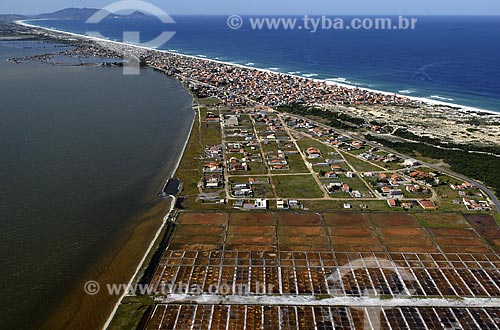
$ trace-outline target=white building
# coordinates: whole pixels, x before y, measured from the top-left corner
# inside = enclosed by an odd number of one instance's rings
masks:
[[[408,167],[412,167],[420,164],[417,160],[413,159],[406,159],[403,163],[404,166]]]
[[[277,209],[280,210],[285,210],[289,209],[288,203],[287,202],[282,200],[278,200],[277,203]]]
[[[255,204],[255,208],[258,209],[267,209],[268,207],[268,201],[265,199],[256,199]]]

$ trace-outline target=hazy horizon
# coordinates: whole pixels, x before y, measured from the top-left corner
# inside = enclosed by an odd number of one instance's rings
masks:
[[[182,2],[168,2],[157,0],[149,0],[148,2],[159,7],[169,13],[175,15],[225,15],[229,14],[250,15],[302,15],[306,14],[333,15],[392,15],[441,16],[500,16],[500,2],[496,0],[464,0],[460,1],[444,0],[437,2],[430,0],[423,0],[418,2],[386,0],[375,2],[368,0],[355,0],[348,3],[333,3],[328,0],[314,0],[306,2],[293,0],[283,5],[283,3],[275,3],[265,0],[257,0],[251,3],[239,3],[229,0],[208,1],[204,0],[193,0]],[[50,0],[42,2],[31,0],[21,0],[17,1],[10,1],[0,4],[0,14],[12,14],[33,15],[52,12],[67,8],[102,8],[117,1],[88,0],[84,1],[73,0],[69,1],[59,0]]]

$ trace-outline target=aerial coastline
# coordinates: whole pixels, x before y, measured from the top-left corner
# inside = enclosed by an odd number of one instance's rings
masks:
[[[125,49],[133,52],[147,65],[159,69],[185,84],[198,96],[217,96],[226,106],[243,106],[251,104],[274,107],[296,103],[300,103],[322,107],[374,122],[381,122],[386,125],[408,129],[411,133],[430,138],[436,138],[447,143],[455,144],[494,145],[500,143],[500,114],[497,112],[434,100],[363,88],[344,84],[334,81],[305,77],[216,60],[197,56],[187,55],[165,50],[154,49],[111,40],[105,40],[89,36],[37,26],[23,21],[17,21],[16,23],[44,34],[52,34],[64,39],[66,35],[81,40],[87,40],[100,45],[104,53],[108,52],[123,53]],[[479,117],[481,126],[476,125]]]
[[[135,280],[137,282],[147,266],[147,258],[156,246],[157,241],[164,230],[169,218],[173,216],[173,212],[176,204],[176,196],[165,196],[170,202],[170,206],[167,213],[163,216],[162,221],[143,256],[140,262],[138,263],[133,275],[130,278],[128,285],[131,286]],[[169,171],[169,175],[165,179],[168,183],[168,178],[173,178],[176,173],[179,169],[183,156],[188,145],[189,139],[192,133],[196,117],[197,116],[193,116],[189,130],[189,132],[185,140],[181,151],[173,168]],[[103,329],[107,329],[115,316],[121,303],[127,293],[125,290],[116,302],[103,327]]]
[[[366,92],[376,94],[387,96],[387,100],[393,98],[397,103],[421,105],[443,106],[467,114],[473,112],[486,113],[500,116],[499,112],[486,109],[458,104],[437,99],[407,95],[400,91],[395,93],[382,90],[359,86],[342,82],[342,79],[322,79],[314,78],[318,74],[300,75],[295,72],[280,72],[275,70],[276,68],[255,67],[253,63],[240,64],[232,62],[222,61],[216,58],[211,58],[204,55],[190,55],[174,50],[165,50],[146,47],[109,39],[103,39],[95,37],[37,25],[26,22],[46,21],[51,19],[30,19],[15,21],[15,23],[23,26],[72,36],[106,44],[107,43],[125,47],[127,49],[133,49],[149,51],[153,53],[162,53],[180,57],[190,58],[194,60],[211,62],[223,65],[231,66],[247,70],[263,72],[280,76],[296,78],[302,80],[309,80],[318,83],[354,90],[359,90],[361,94]],[[369,104],[375,104],[378,102],[365,102]],[[141,55],[145,55],[142,51],[137,53]],[[265,104],[268,105],[276,105],[274,104]]]
[[[183,86],[173,79],[169,79],[149,69],[145,79],[140,81],[147,86],[150,82],[149,76],[155,76],[156,80],[160,80],[159,86],[164,86],[161,82],[168,80],[168,94],[177,90],[182,91],[176,97],[179,101],[171,104],[183,104],[178,108],[170,112],[178,115],[175,137],[166,142],[161,144],[161,158],[160,167],[146,173],[146,177],[139,178],[144,185],[136,188],[132,193],[139,199],[137,208],[131,212],[130,217],[119,219],[120,225],[114,227],[119,231],[105,247],[97,252],[99,255],[89,268],[83,268],[76,270],[79,274],[73,278],[62,298],[55,302],[55,306],[49,309],[56,309],[56,313],[50,316],[45,324],[36,324],[37,328],[67,328],[71,323],[74,327],[77,323],[83,329],[90,324],[104,323],[114,305],[109,306],[109,297],[103,296],[101,300],[97,297],[93,300],[82,292],[82,285],[89,277],[111,282],[122,282],[129,281],[131,275],[138,270],[147,250],[152,246],[154,237],[160,232],[163,225],[162,221],[171,208],[169,199],[157,199],[158,190],[169,176],[176,172],[194,122],[194,113],[192,109],[192,99]],[[104,54],[103,50],[97,55],[91,43],[85,41],[86,45],[79,45],[73,46],[74,40],[69,43],[59,43],[53,38],[36,35],[24,34],[25,38],[19,38],[15,31],[11,37],[6,29],[7,35],[1,38],[8,48],[10,41],[18,42],[21,49],[15,52],[16,56],[26,56],[26,62],[17,62],[10,59],[11,63],[17,63],[25,69],[25,63],[44,62],[46,53],[54,53],[63,52],[62,57],[67,56],[97,57],[92,61],[81,63],[75,62],[70,65],[77,66],[107,66],[111,63],[115,63],[117,54],[110,51]],[[104,69],[94,68],[85,68],[84,71],[99,72],[103,75],[107,75],[107,71],[114,71],[114,75],[121,79],[121,74],[117,68]],[[149,164],[155,164],[153,148]],[[85,208],[92,209],[90,197]],[[158,111],[165,114],[164,103]],[[91,74],[77,74],[84,79]],[[16,320],[17,315],[11,315],[11,323]],[[59,68],[66,72],[74,70],[70,68]],[[123,191],[120,190],[120,196],[125,195],[126,191],[122,186]],[[95,309],[106,311],[103,313],[94,313]],[[45,316],[40,312],[38,316],[45,320]],[[59,62],[51,63],[56,66],[60,66]],[[166,100],[164,95],[157,100]],[[56,292],[51,292],[52,297],[56,297]],[[125,84],[121,90],[128,90]],[[186,116],[179,115],[186,110]],[[108,210],[112,211],[113,207],[108,205]],[[86,238],[86,245],[92,240]],[[38,299],[34,292],[32,299]],[[48,72],[52,68],[46,68],[44,72]],[[162,101],[154,101],[155,106]],[[167,124],[162,130],[169,129]],[[90,230],[86,235],[93,235]],[[112,94],[108,97],[119,97]],[[51,275],[52,280],[58,278]],[[78,68],[75,72],[82,73]],[[123,119],[128,115],[123,113]],[[142,91],[136,87],[135,91]],[[110,109],[106,112],[111,115]],[[66,102],[69,106],[72,102]],[[91,111],[87,111],[89,117]],[[166,112],[165,117],[170,116]],[[156,119],[164,119],[160,116]],[[55,285],[64,285],[60,283]]]
[[[263,109],[267,116],[278,118],[277,127],[282,120],[308,121],[300,116],[282,118],[269,110],[299,104],[367,118],[368,130],[373,130],[375,125],[371,121],[384,120],[383,115],[387,116],[387,120],[401,120],[401,127],[405,125],[403,119],[407,118],[409,123],[413,121],[419,113],[425,118],[430,117],[440,119],[434,126],[419,126],[416,131],[422,135],[448,139],[454,143],[463,143],[467,138],[447,136],[449,128],[444,127],[442,132],[434,132],[433,127],[441,125],[449,126],[452,121],[465,122],[460,129],[466,130],[477,125],[467,123],[479,117],[483,121],[480,127],[487,127],[476,143],[487,146],[490,139],[493,145],[499,142],[498,127],[495,123],[500,123],[500,114],[496,112],[460,106],[459,105],[356,87],[340,83],[276,72],[268,69],[262,69],[167,51],[151,49],[114,41],[104,40],[63,31],[40,27],[17,20],[18,25],[31,29],[30,33],[36,33],[56,39],[66,40],[71,44],[75,39],[67,40],[69,36],[92,43],[76,51],[85,56],[87,51],[95,56],[114,59],[125,50],[133,49],[144,64],[180,81],[195,98],[212,98],[220,100],[220,104],[202,114],[208,116],[208,112],[218,110],[221,118],[233,116],[228,112],[239,113],[239,108],[256,108],[242,115],[248,117],[257,134],[254,118],[258,117],[257,109]],[[125,279],[131,285],[145,267],[144,263],[153,248],[174,208],[176,198],[171,195],[170,206],[155,204],[148,218],[157,218],[148,232],[156,234],[148,238],[144,236],[146,250],[132,277],[121,274],[120,280]],[[197,108],[192,120],[189,132],[173,168],[167,177],[172,177],[180,169],[182,158],[186,155],[189,141],[198,118],[203,118]],[[123,292],[107,318],[104,327],[109,326],[123,298],[127,292]],[[317,146],[321,149],[326,147],[315,138],[308,136],[305,143]],[[97,279],[102,283],[114,283],[113,279]],[[78,323],[80,327],[84,324],[80,316]],[[106,309],[111,305],[107,296]],[[353,171],[356,177],[363,171]],[[208,217],[221,215],[208,213]],[[234,129],[226,126],[228,132]],[[320,125],[321,130],[329,129]],[[188,211],[184,218],[191,216]],[[139,260],[136,253],[134,262]],[[223,137],[222,146],[226,143]]]
[[[500,114],[493,112],[447,104],[433,100],[421,100],[390,93],[371,91],[350,86],[346,87],[327,81],[290,75],[263,69],[231,64],[215,60],[180,54],[115,41],[105,40],[73,33],[37,27],[18,20],[17,24],[25,25],[43,35],[66,39],[68,35],[77,40],[89,40],[105,54],[112,53],[124,54],[125,50],[132,51],[143,64],[159,70],[183,83],[197,98],[214,97],[221,101],[221,105],[230,107],[261,106],[276,108],[299,104],[311,108],[320,108],[324,111],[330,110],[337,116],[346,117],[350,128],[364,130],[367,136],[377,133],[379,139],[409,143],[417,142],[451,151],[463,151],[491,156],[490,163],[500,156],[497,146],[500,142]]]

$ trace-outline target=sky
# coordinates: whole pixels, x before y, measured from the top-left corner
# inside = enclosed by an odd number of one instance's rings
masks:
[[[250,0],[246,1],[236,0],[147,0],[151,3],[161,8],[169,14],[236,14],[240,15],[253,14],[271,15],[284,14],[292,14],[303,15],[307,14],[342,15],[470,15],[500,15],[500,0],[301,0]],[[27,14],[36,14],[50,12],[69,7],[85,7],[100,8],[117,1],[101,0],[0,0],[0,14],[12,13]]]

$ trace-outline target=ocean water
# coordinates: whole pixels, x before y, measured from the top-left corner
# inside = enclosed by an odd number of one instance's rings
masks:
[[[140,76],[123,76],[121,68],[79,67],[60,67],[47,64],[14,64],[6,62],[6,58],[51,51],[46,45],[23,49],[28,44],[20,43],[18,48],[6,47],[0,42],[0,275],[0,329],[35,329],[44,321],[79,277],[91,269],[137,213],[152,201],[160,190],[163,176],[174,167],[189,132],[193,116],[191,95],[177,82],[151,70],[144,70]]]
[[[32,23],[42,26],[83,34],[89,31],[98,31],[109,39],[123,41],[123,31],[139,31],[143,41],[150,41],[162,31],[175,31],[177,35],[160,48],[190,55],[195,55],[234,63],[321,79],[327,79],[352,85],[491,110],[500,112],[500,21],[500,17],[439,17],[433,16],[419,17],[415,30],[325,30],[314,33],[304,30],[252,30],[248,22],[248,17],[244,17],[245,24],[238,31],[227,28],[227,16],[174,16],[176,24],[163,25],[156,19],[138,20],[106,20],[96,25],[87,24],[83,21],[63,20],[37,21]]]

